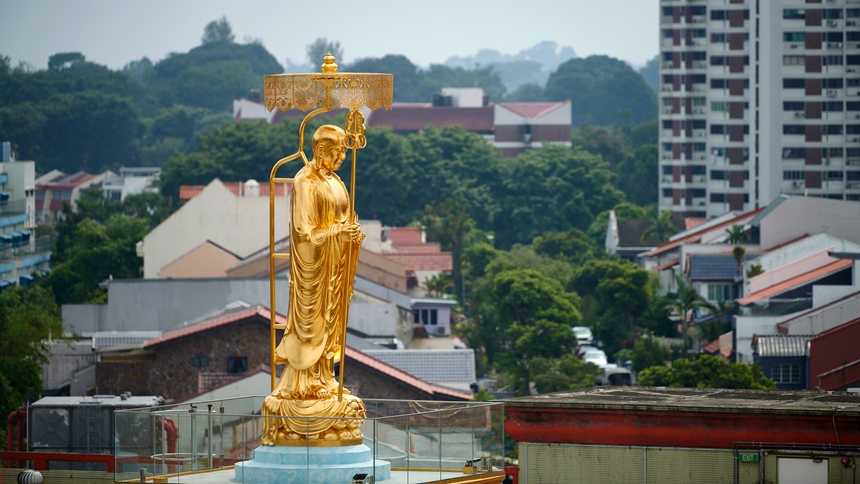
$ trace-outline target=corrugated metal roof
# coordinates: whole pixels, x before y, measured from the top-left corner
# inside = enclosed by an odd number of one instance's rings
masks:
[[[690,274],[691,280],[698,281],[733,281],[738,274],[737,269],[737,262],[732,254],[690,254]],[[760,256],[759,254],[746,254],[743,260],[746,261],[754,259]]]
[[[400,350],[396,351],[374,350],[368,350],[364,353],[427,382],[436,383],[466,383],[470,384],[476,382],[474,350],[469,349],[465,350]]]
[[[147,341],[151,339],[160,337],[162,333],[159,331],[113,331],[109,332],[94,332],[92,344],[93,349],[98,349],[107,347],[137,345],[141,346]]]
[[[779,334],[777,335],[761,335],[757,336],[756,352],[759,357],[799,357],[808,356],[809,340],[815,337],[815,335],[795,335]]]

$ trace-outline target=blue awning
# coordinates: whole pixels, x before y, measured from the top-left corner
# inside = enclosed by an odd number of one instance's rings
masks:
[[[24,287],[28,287],[32,284],[36,282],[36,278],[30,275],[24,275],[19,278],[19,284]]]

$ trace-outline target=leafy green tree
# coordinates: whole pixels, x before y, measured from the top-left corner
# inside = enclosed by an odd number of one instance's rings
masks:
[[[41,373],[41,365],[47,362],[50,355],[50,348],[46,342],[50,339],[63,339],[62,321],[59,309],[50,292],[37,285],[33,287],[12,286],[0,292],[0,371],[0,412],[6,415],[17,409],[32,391],[33,396],[38,396],[42,390]],[[2,439],[2,444],[4,449],[6,440]]]
[[[638,339],[633,349],[632,362],[634,371],[639,372],[647,368],[658,366],[663,366],[665,362],[671,360],[671,351],[660,343],[659,339],[651,335],[646,335]]]
[[[728,235],[730,244],[737,244],[747,239],[747,235],[745,232],[743,227],[738,225],[734,225],[729,229],[725,229],[726,234]]]
[[[560,65],[556,71],[548,79],[545,91],[546,99],[554,101],[571,100],[574,126],[585,123],[603,126],[617,124],[621,121],[623,112],[629,109],[629,122],[639,123],[656,118],[657,109],[657,99],[654,91],[639,74],[623,61],[606,56],[591,56],[587,58],[574,58]]]
[[[153,74],[153,64],[148,57],[145,56],[139,60],[130,61],[122,68],[122,72],[132,78],[142,86],[147,86],[151,77]]]
[[[658,144],[659,138],[659,120],[655,119],[650,121],[646,121],[630,129],[626,136],[629,147],[634,150],[645,145]]]
[[[659,55],[654,55],[639,71],[640,75],[645,79],[649,86],[656,90],[659,85]]]
[[[472,69],[465,69],[461,67],[451,67],[439,64],[432,64],[426,74],[425,83],[430,86],[435,86],[437,94],[443,88],[451,87],[456,88],[481,87],[490,100],[497,102],[503,99],[506,89],[499,76],[495,71],[494,66],[477,67]]]
[[[684,342],[682,348],[682,357],[686,358],[689,344],[688,337],[688,331],[693,315],[693,311],[699,309],[703,309],[715,314],[717,312],[713,307],[706,299],[701,296],[695,288],[686,285],[682,278],[676,276],[677,292],[669,294],[671,308],[679,318],[683,329],[682,334]]]
[[[775,383],[765,376],[759,364],[730,363],[723,359],[708,355],[701,355],[697,360],[691,361],[684,359],[676,360],[671,367],[661,366],[654,366],[643,370],[639,373],[637,385],[642,386],[655,386],[705,388],[741,389],[772,390],[776,389]]]
[[[639,205],[644,206],[656,203],[658,199],[658,148],[656,144],[648,144],[638,148],[631,154],[625,157],[618,166],[619,175],[615,186],[624,193],[627,200]]]
[[[230,24],[224,15],[220,19],[212,21],[205,26],[201,40],[202,44],[221,43],[226,43],[233,42],[234,38]]]
[[[424,76],[417,66],[410,61],[404,55],[388,55],[381,58],[369,58],[361,59],[338,70],[352,72],[373,72],[393,74],[396,81],[394,85],[394,102],[430,102],[432,95],[437,93],[435,86],[424,84]]]
[[[312,66],[321,65],[325,56],[330,53],[334,56],[337,62],[343,63],[344,59],[343,55],[344,51],[339,41],[329,41],[327,38],[321,37],[316,39],[313,43],[307,45],[306,48],[307,59]]]
[[[594,220],[588,228],[587,235],[594,245],[598,247],[604,247],[609,221],[609,210],[604,210],[596,216]],[[643,219],[647,218],[647,212],[641,207],[633,203],[627,202],[622,202],[611,208],[615,211],[616,220],[637,219]]]
[[[535,357],[557,358],[571,351],[576,346],[576,339],[571,328],[580,322],[581,317],[576,308],[575,297],[566,293],[559,282],[533,270],[515,270],[502,272],[494,277],[492,285],[492,300],[495,305],[498,320],[504,330],[502,351],[499,357],[499,367],[514,378],[519,394],[528,395],[532,375],[530,363]]]
[[[520,85],[517,89],[507,94],[504,101],[511,102],[540,102],[544,100],[544,89],[541,85],[534,83],[528,83]]]
[[[746,275],[747,279],[763,274],[765,271],[760,264],[751,264],[750,269],[746,271]]]
[[[474,227],[474,221],[468,217],[462,198],[439,203],[436,207],[427,207],[427,216],[423,219],[427,231],[428,239],[440,242],[442,250],[452,251],[453,266],[452,277],[455,294],[462,299],[463,290],[462,283],[462,259],[463,253],[470,241],[469,235]],[[461,304],[465,304],[465,300],[461,300]]]
[[[537,237],[533,241],[532,246],[537,254],[542,254],[552,258],[566,260],[574,264],[576,264],[595,257],[594,252],[594,247],[588,237],[581,231],[575,228],[572,228],[565,232],[547,232]]]
[[[539,394],[579,389],[593,386],[600,369],[592,363],[584,362],[572,354],[566,354],[554,359],[542,357],[536,357],[531,360],[530,367],[536,389]]]
[[[429,296],[438,298],[444,296],[446,290],[452,286],[451,276],[443,273],[441,273],[427,278],[422,282],[425,290]]]
[[[600,158],[580,150],[554,146],[548,146],[538,150],[529,150],[513,158],[502,160],[502,186],[496,193],[496,200],[500,201],[503,216],[495,217],[494,230],[499,246],[508,248],[515,243],[525,243],[548,231],[565,231],[571,228],[586,230],[600,212],[614,206],[623,200],[623,195],[612,186],[613,176],[606,165]]]
[[[652,225],[645,230],[642,235],[640,240],[643,244],[653,238],[657,238],[658,243],[662,243],[669,239],[677,230],[672,222],[672,211],[665,211],[656,218],[651,221],[653,221]]]
[[[573,130],[571,139],[573,147],[578,147],[594,155],[599,155],[609,166],[612,170],[617,172],[618,166],[631,152],[624,132],[618,129],[608,128],[586,124],[582,124]]]

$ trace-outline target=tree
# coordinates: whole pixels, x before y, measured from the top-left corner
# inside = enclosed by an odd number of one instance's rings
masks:
[[[605,210],[597,215],[589,227],[587,233],[589,238],[595,246],[604,247],[609,223],[609,210]],[[636,219],[643,219],[647,218],[647,213],[645,209],[633,203],[627,202],[623,202],[612,207],[617,220]]]
[[[82,64],[86,62],[85,56],[79,52],[69,52],[67,53],[58,53],[49,57],[48,66],[49,71],[59,72],[63,70],[68,69],[78,64]]]
[[[671,352],[659,342],[661,341],[652,335],[645,335],[639,338],[634,346],[632,358],[631,359],[634,372],[640,372],[645,369],[655,366],[663,366],[665,362],[671,360]]]
[[[623,131],[617,129],[594,126],[587,124],[581,124],[572,131],[571,140],[573,147],[578,147],[589,153],[600,156],[608,165],[613,171],[617,171],[619,165],[631,152]]]
[[[746,271],[746,275],[747,279],[749,279],[755,277],[764,273],[765,271],[760,264],[751,264],[750,269]]]
[[[625,157],[618,166],[618,177],[615,186],[625,194],[625,198],[633,203],[643,206],[656,203],[658,199],[658,146],[654,144],[647,144],[638,148],[631,154]]]
[[[663,243],[672,235],[676,232],[676,228],[672,223],[672,211],[665,211],[653,220],[652,225],[645,230],[642,235],[640,240],[643,244],[655,237],[659,243]]]
[[[452,286],[451,276],[443,273],[440,273],[433,276],[426,278],[423,283],[425,290],[429,296],[438,298],[443,297],[446,290]]]
[[[122,72],[126,74],[137,82],[142,86],[147,86],[152,75],[153,69],[153,64],[149,58],[145,56],[139,60],[129,62],[122,68]]]
[[[544,100],[544,89],[541,85],[534,83],[527,83],[521,85],[513,91],[507,94],[505,98],[506,102],[540,102]]]
[[[224,15],[220,19],[209,22],[205,27],[201,40],[202,44],[221,43],[228,43],[233,42],[234,38],[230,24]]]
[[[707,300],[702,297],[695,288],[686,285],[681,277],[677,275],[676,282],[678,287],[677,292],[669,295],[671,307],[681,321],[682,327],[682,336],[684,343],[682,349],[682,356],[686,358],[689,344],[687,338],[688,329],[692,318],[692,311],[699,309],[705,309],[712,313],[717,313]]]
[[[745,232],[743,227],[738,225],[733,225],[730,229],[726,229],[725,231],[729,238],[729,244],[737,244],[747,239],[747,235]]]
[[[503,329],[503,343],[499,361],[500,368],[514,378],[519,394],[530,395],[531,361],[536,357],[557,358],[573,350],[576,344],[576,339],[571,328],[579,323],[581,317],[575,306],[575,298],[565,292],[559,282],[533,270],[526,269],[500,272],[492,281],[492,301],[496,308],[496,316]]]
[[[693,362],[683,359],[674,361],[672,367],[660,366],[652,366],[641,371],[638,375],[637,385],[642,386],[656,386],[702,388],[773,390],[777,388],[774,382],[765,376],[759,364],[730,363],[724,359],[709,355],[702,355]]]
[[[658,110],[656,94],[641,76],[623,61],[606,56],[591,56],[587,58],[577,58],[571,59],[560,65],[557,71],[550,75],[545,88],[545,96],[547,100],[556,101],[571,100],[573,126],[585,123],[602,126],[620,124],[623,112],[629,109],[629,122],[638,123],[654,119]]]
[[[649,86],[656,90],[659,84],[659,55],[655,55],[638,71],[643,78],[647,82]]]
[[[325,56],[330,53],[335,57],[336,61],[343,63],[344,59],[343,55],[344,51],[339,41],[330,41],[326,38],[322,37],[316,39],[313,43],[306,45],[306,52],[310,65],[321,65]]]
[[[452,251],[453,265],[452,277],[455,294],[461,298],[461,305],[465,305],[466,302],[463,297],[462,276],[461,262],[463,253],[469,242],[469,235],[474,227],[474,222],[466,213],[463,198],[438,203],[435,207],[427,206],[427,213],[424,222],[429,240],[440,242],[441,250]]]
[[[373,72],[393,74],[396,81],[394,85],[394,92],[393,96],[395,102],[429,102],[434,94],[438,93],[435,86],[424,84],[424,77],[417,67],[404,56],[390,54],[380,58],[369,58],[361,59],[339,70],[351,72]]]
[[[592,363],[586,363],[572,354],[566,354],[554,359],[541,357],[536,357],[531,360],[530,366],[535,387],[538,393],[548,393],[562,391],[568,391],[593,386],[600,369]]]
[[[744,248],[740,246],[735,246],[732,251],[733,258],[735,259],[737,264],[736,275],[737,279],[740,279],[741,271],[742,266],[746,252]]]
[[[62,321],[59,309],[50,292],[38,285],[28,288],[14,285],[0,292],[0,362],[0,412],[7,415],[18,408],[32,391],[32,396],[38,396],[42,390],[41,373],[41,365],[47,363],[50,355],[50,348],[47,342],[51,339],[63,339]]]
[[[576,228],[572,228],[565,232],[547,232],[537,237],[533,240],[532,245],[536,253],[545,255],[554,259],[561,259],[577,264],[588,259],[594,258],[594,251],[589,239],[583,232]]]

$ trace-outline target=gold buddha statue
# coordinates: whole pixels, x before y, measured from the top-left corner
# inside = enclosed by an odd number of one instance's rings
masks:
[[[333,366],[343,358],[347,317],[360,246],[364,238],[355,215],[350,213],[348,191],[336,172],[344,161],[347,149],[347,135],[339,126],[325,125],[317,129],[312,138],[313,159],[295,175],[291,197],[289,297],[286,328],[276,351],[276,361],[284,364],[283,372],[272,394],[265,399],[261,414],[267,416],[262,443],[266,445],[355,445],[363,443],[359,428],[366,414],[363,402],[344,389],[341,395]]]

